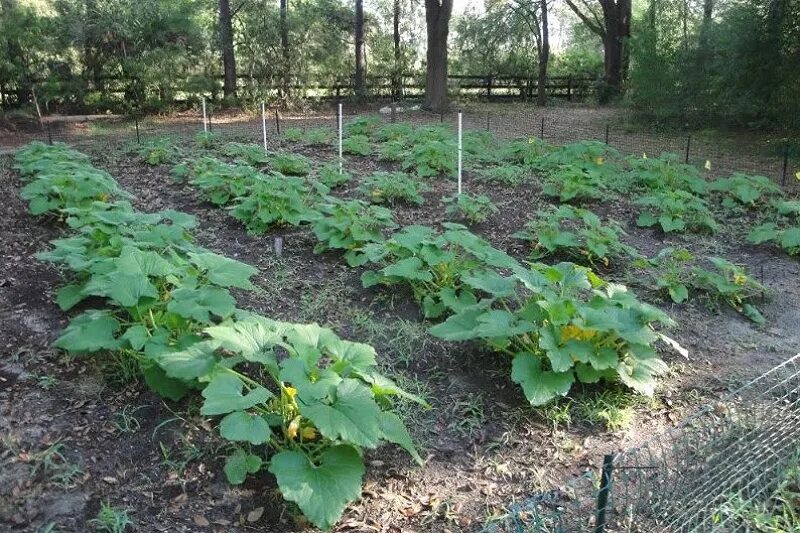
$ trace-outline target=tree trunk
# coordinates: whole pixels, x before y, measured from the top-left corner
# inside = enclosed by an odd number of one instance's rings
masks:
[[[427,63],[424,107],[427,109],[439,112],[448,109],[448,89],[447,85],[448,59],[447,43],[449,30],[449,23],[452,12],[453,0],[425,0],[427,35]]]
[[[359,99],[363,99],[366,95],[365,62],[364,39],[364,23],[363,0],[355,0],[355,26],[354,30],[355,38],[355,94]]]
[[[289,97],[290,89],[290,60],[289,39],[288,16],[288,0],[280,0],[280,37],[282,53],[282,63],[281,67],[282,81],[280,96],[284,104]]]
[[[537,104],[540,106],[545,106],[547,97],[546,91],[547,75],[550,54],[548,12],[547,0],[540,0],[540,21],[541,43],[539,47],[539,56],[537,88]]]
[[[402,78],[400,25],[400,0],[394,0],[393,23],[394,55],[394,70],[392,83],[393,85],[393,98],[396,100],[401,97],[402,89]]]
[[[621,94],[623,90],[623,82],[627,74],[628,62],[628,53],[626,42],[630,35],[632,9],[631,8],[631,0],[597,0],[602,10],[602,25],[598,24],[595,17],[586,14],[577,6],[573,0],[566,0],[567,4],[586,25],[592,31],[601,37],[604,50],[604,78],[605,86],[599,95],[600,102],[604,103]]]
[[[223,93],[226,100],[236,98],[236,67],[234,50],[232,20],[229,0],[219,0],[219,11],[220,41],[222,52],[223,68],[224,74]]]

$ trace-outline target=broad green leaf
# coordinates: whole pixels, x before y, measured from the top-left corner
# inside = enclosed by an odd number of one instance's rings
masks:
[[[83,291],[87,294],[108,297],[123,307],[132,307],[137,305],[142,298],[158,298],[158,292],[147,276],[141,273],[127,273],[120,270],[115,270],[103,276],[96,277],[89,281]]]
[[[380,408],[373,398],[370,389],[355,379],[345,379],[336,387],[335,398],[330,406],[319,402],[310,403],[300,402],[300,413],[311,420],[323,436],[335,440],[340,440],[368,448],[376,447],[382,435],[380,427],[381,413]]]
[[[676,284],[668,286],[668,292],[673,302],[677,303],[681,303],[687,300],[689,295],[688,293],[688,289],[685,285],[681,284]]]
[[[141,351],[150,337],[148,330],[141,323],[128,328],[120,338],[127,341],[133,350]]]
[[[156,364],[151,363],[149,364],[142,364],[141,368],[146,384],[155,392],[161,396],[169,399],[173,401],[178,401],[183,398],[189,389],[183,381],[167,376],[165,372]]]
[[[292,358],[282,361],[279,378],[282,382],[289,383],[297,390],[300,399],[307,402],[311,402],[325,398],[334,392],[342,379],[336,372],[330,369],[321,369],[314,366],[309,368],[301,359]]]
[[[766,320],[759,310],[751,304],[744,304],[742,307],[742,313],[748,318],[754,322],[758,324],[765,324]]]
[[[219,287],[206,286],[198,288],[177,288],[172,293],[172,298],[167,306],[168,310],[183,317],[203,323],[208,323],[213,315],[223,318],[230,316],[234,312],[236,301],[227,290]]]
[[[356,449],[345,445],[336,445],[321,453],[317,464],[312,463],[305,454],[295,451],[284,451],[273,456],[268,470],[276,476],[279,488],[285,499],[296,503],[305,516],[315,525],[322,529],[329,529],[338,521],[347,505],[360,497],[362,478],[364,471],[363,461]]]
[[[192,380],[207,375],[216,365],[217,359],[215,352],[219,345],[216,341],[207,341],[197,342],[181,350],[164,352],[155,359],[168,376],[184,380]]]
[[[559,396],[564,396],[568,393],[575,378],[573,371],[558,373],[542,370],[540,359],[528,352],[523,352],[516,355],[513,360],[511,377],[513,381],[521,386],[526,397],[532,406],[542,405]]]
[[[516,282],[514,278],[506,278],[493,271],[484,271],[463,276],[462,281],[468,285],[475,289],[481,290],[495,297],[503,298],[511,295],[514,291],[516,286]]]
[[[120,323],[109,312],[92,310],[75,317],[65,329],[60,337],[55,341],[54,345],[69,352],[93,352],[101,350],[114,350],[120,348],[121,342],[114,337],[120,328]]]
[[[781,237],[780,244],[782,248],[787,249],[793,248],[800,247],[800,227],[793,227],[795,228],[790,228],[784,231]]]
[[[244,482],[248,473],[253,474],[259,471],[262,465],[262,460],[259,456],[247,453],[243,450],[237,449],[232,455],[228,456],[223,470],[229,483],[236,485],[240,484]]]
[[[479,326],[478,318],[485,313],[485,310],[480,308],[473,308],[471,309],[466,309],[457,314],[451,316],[441,324],[431,327],[429,331],[431,335],[447,341],[459,341],[480,338],[475,329]]]
[[[386,276],[392,276],[415,281],[431,281],[433,277],[432,273],[428,270],[422,270],[423,264],[421,259],[417,257],[411,257],[399,260],[395,263],[384,268],[381,272]]]
[[[275,395],[263,387],[256,387],[243,394],[244,384],[237,376],[228,373],[220,372],[215,375],[211,381],[201,393],[205,400],[201,409],[201,415],[218,415],[248,409],[267,401]]]
[[[60,288],[57,293],[56,297],[56,301],[59,307],[63,311],[67,311],[85,298],[85,294],[83,292],[83,285],[70,284]]]
[[[261,416],[243,411],[236,411],[225,416],[220,423],[220,435],[227,440],[242,442],[248,442],[255,445],[267,443],[271,436],[271,430],[266,420]]]
[[[281,341],[281,335],[269,327],[270,322],[254,319],[246,319],[235,322],[230,322],[217,326],[206,328],[205,333],[219,342],[221,347],[240,355],[249,361],[263,363],[277,372],[277,364],[273,350],[274,346]]]
[[[241,262],[216,254],[209,252],[201,253],[190,253],[191,260],[199,269],[205,272],[208,279],[213,283],[225,287],[236,287],[244,289],[252,289],[253,286],[249,279],[259,271],[256,268]]]
[[[140,273],[147,276],[162,277],[178,272],[178,268],[155,252],[151,251],[143,251],[131,246],[127,246],[122,249],[117,260],[118,268],[124,272],[131,273]]]
[[[412,438],[402,421],[395,413],[385,411],[381,413],[380,423],[380,427],[384,438],[388,441],[397,444],[406,450],[421,467],[423,462],[413,443]]]

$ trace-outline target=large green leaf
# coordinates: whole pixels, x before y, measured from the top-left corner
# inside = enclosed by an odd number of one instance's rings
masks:
[[[117,269],[106,274],[92,278],[83,291],[88,294],[107,297],[113,300],[122,307],[132,307],[137,305],[142,298],[158,298],[158,293],[155,287],[150,281],[147,275],[137,272],[130,273]]]
[[[119,348],[122,342],[114,337],[120,326],[119,322],[111,313],[104,311],[90,310],[74,318],[66,328],[60,337],[55,341],[54,345],[69,352],[92,352],[100,350],[114,350]]]
[[[235,411],[225,416],[220,423],[220,435],[227,440],[243,442],[248,442],[255,445],[263,444],[269,441],[271,434],[271,430],[266,420],[261,416],[243,411]]]
[[[192,380],[208,374],[215,366],[217,359],[214,352],[219,345],[215,340],[194,343],[182,350],[174,351],[165,351],[156,358],[157,363],[162,367],[168,376],[184,380]]]
[[[351,379],[344,379],[336,388],[335,397],[331,405],[318,402],[310,403],[300,402],[300,412],[313,422],[323,436],[335,440],[340,440],[369,448],[375,448],[383,434],[380,427],[382,413],[380,408],[373,398],[371,390],[357,380]]]
[[[234,312],[236,301],[227,290],[219,287],[204,286],[199,288],[180,288],[173,291],[171,300],[168,305],[168,310],[186,318],[203,323],[209,323],[212,314],[225,319]]]
[[[350,446],[338,445],[332,447],[321,454],[317,463],[311,462],[307,456],[298,451],[284,451],[273,456],[268,470],[276,476],[279,488],[285,499],[295,502],[303,513],[313,524],[322,529],[330,529],[341,516],[347,504],[360,497],[362,478],[364,471],[363,461],[357,450]]]
[[[155,392],[161,396],[177,402],[188,392],[189,388],[183,381],[167,376],[165,371],[155,364],[152,363],[148,364],[142,364],[141,368],[146,384]]]
[[[205,400],[200,413],[206,415],[219,415],[251,408],[270,399],[274,396],[270,391],[262,387],[256,387],[243,394],[244,384],[239,377],[229,373],[220,373],[215,375],[209,384],[201,393]]]
[[[265,364],[277,372],[277,364],[273,350],[274,346],[283,339],[280,334],[270,327],[272,321],[252,319],[246,319],[235,322],[231,322],[207,328],[204,331],[212,338],[218,341],[222,347],[244,357],[246,360]]]
[[[514,357],[511,376],[513,381],[521,386],[530,404],[535,406],[544,404],[559,396],[564,396],[568,393],[575,378],[572,371],[560,373],[542,370],[540,359],[528,352],[522,352]]]
[[[391,412],[385,411],[381,413],[380,426],[384,438],[390,442],[397,444],[406,450],[419,465],[423,464],[422,459],[414,446],[412,438],[399,416]]]
[[[190,256],[192,261],[200,270],[205,271],[208,278],[212,283],[225,287],[236,287],[244,289],[252,289],[253,286],[249,279],[252,276],[257,273],[257,269],[244,263],[216,254],[209,252],[191,253]]]

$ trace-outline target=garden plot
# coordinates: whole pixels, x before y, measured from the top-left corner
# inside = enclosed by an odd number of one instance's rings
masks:
[[[62,519],[81,525],[107,502],[139,523],[218,525],[271,523],[292,531],[307,518],[318,525],[362,529],[380,524],[429,530],[474,529],[503,514],[503,503],[547,489],[567,475],[592,466],[602,453],[641,439],[754,370],[790,355],[797,343],[797,284],[796,203],[760,177],[739,175],[709,184],[698,171],[669,157],[628,159],[596,141],[555,148],[531,138],[502,144],[487,133],[465,135],[465,195],[455,195],[455,136],[449,129],[359,120],[346,127],[344,173],[340,175],[327,131],[288,132],[279,153],[202,134],[195,143],[150,142],[138,148],[138,154],[106,153],[92,157],[92,167],[109,171],[131,195],[124,212],[160,224],[155,210],[200,241],[201,253],[191,239],[168,243],[180,271],[193,273],[191,287],[172,273],[145,273],[156,290],[80,279],[83,258],[73,258],[76,242],[59,242],[43,258],[68,265],[73,283],[56,294],[61,307],[82,295],[113,308],[98,319],[116,319],[120,329],[104,328],[103,355],[68,361],[70,373],[90,374],[97,364],[116,377],[103,397],[125,391],[138,400],[91,401],[99,410],[127,414],[129,432],[109,428],[106,448],[135,441],[148,461],[147,476],[131,476],[141,459],[134,456],[98,467],[88,457],[104,457],[103,446],[84,444],[65,426],[49,442],[61,444],[55,464],[72,464],[82,472],[62,484],[36,470],[31,484],[48,495],[69,486],[87,501]],[[207,405],[216,374],[198,364],[242,364],[231,376],[246,383],[238,388],[289,400],[300,378],[271,372],[271,361],[251,360],[232,336],[261,324],[274,344],[296,337],[272,321],[329,325],[340,350],[353,340],[376,346],[376,367],[407,391],[392,401],[376,398],[380,411],[406,420],[411,434],[392,434],[396,419],[371,438],[330,427],[302,404],[274,425],[266,415],[273,397],[235,407],[242,424],[233,424],[227,412],[210,412]],[[334,462],[323,450],[301,450],[312,469],[337,464],[335,499],[322,509],[291,489],[279,466],[285,452],[267,437],[280,434],[283,449],[306,431],[310,442],[335,450],[373,448],[381,437],[420,452],[421,468],[389,446]],[[142,335],[128,334],[138,320],[147,329],[154,321],[135,309],[142,297],[191,323],[180,357],[147,354]],[[89,224],[62,210],[63,198],[30,185],[24,191],[33,213],[61,213],[29,228],[36,233],[65,217],[74,231]],[[51,318],[52,337],[66,350],[87,351],[85,325],[78,317],[62,334],[59,311],[42,299],[30,306]],[[189,399],[161,404],[142,390],[153,383],[151,364],[185,388]],[[125,195],[105,173],[90,171],[93,186],[80,191],[80,202],[109,201],[108,195]],[[392,393],[330,350],[324,356],[344,380],[365,379],[373,394]],[[167,420],[166,407],[181,415],[159,446],[157,421],[130,412],[137,401],[149,401],[148,413]],[[198,254],[236,259],[218,272],[250,274],[216,285]],[[13,393],[29,399],[54,395],[28,376],[15,382]],[[166,478],[175,488],[146,500],[133,495],[136,488],[149,490]],[[56,382],[76,383],[52,358],[46,363]],[[29,458],[42,450],[22,435],[13,445]],[[145,354],[121,377],[125,350]],[[336,409],[336,394],[325,392],[321,408]],[[14,342],[25,347],[25,324],[18,323]],[[43,290],[54,292],[58,277],[42,278]],[[11,460],[16,468],[33,470],[34,461]],[[44,511],[31,507],[31,520],[45,521]],[[275,237],[283,238],[282,255],[272,253]],[[194,214],[199,224],[189,228],[189,218],[170,209]],[[68,164],[89,164],[75,153]],[[119,252],[115,262],[138,261]],[[19,412],[10,407],[8,425]],[[129,344],[119,345],[123,328]]]

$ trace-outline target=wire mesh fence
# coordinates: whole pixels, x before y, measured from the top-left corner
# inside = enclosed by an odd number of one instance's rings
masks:
[[[800,353],[741,388],[697,412],[675,428],[657,436],[637,447],[605,458],[601,469],[570,480],[563,489],[540,494],[510,508],[506,521],[491,526],[488,530],[520,533],[535,532],[604,532],[753,531],[746,516],[736,510],[744,508],[762,508],[770,499],[786,470],[800,460]]]
[[[736,172],[764,175],[788,190],[800,190],[800,151],[785,142],[766,141],[742,135],[707,137],[690,133],[632,130],[613,122],[611,113],[589,108],[565,107],[510,109],[488,105],[476,110],[469,109],[463,112],[463,127],[465,131],[486,131],[503,140],[536,137],[557,145],[587,140],[602,141],[626,155],[653,157],[666,153],[675,154],[679,160],[698,166],[710,177],[728,176]],[[307,113],[283,113],[277,109],[267,108],[264,117],[260,112],[232,114],[214,109],[208,105],[205,119],[200,112],[166,118],[152,117],[142,118],[126,117],[79,123],[53,120],[45,122],[42,130],[31,134],[0,138],[0,151],[7,151],[34,139],[50,142],[62,141],[70,144],[87,147],[97,143],[121,143],[144,142],[159,137],[190,138],[202,131],[208,131],[226,140],[260,144],[265,136],[269,150],[285,147],[287,130],[307,131],[311,129],[329,130],[328,138],[333,139],[337,128],[337,109]],[[365,117],[373,117],[381,122],[405,122],[416,126],[440,124],[456,128],[458,112],[434,113],[423,111],[416,105],[402,103],[372,110],[348,105],[343,106],[344,122]],[[316,146],[320,153],[328,150],[335,155],[337,150],[332,142]]]

